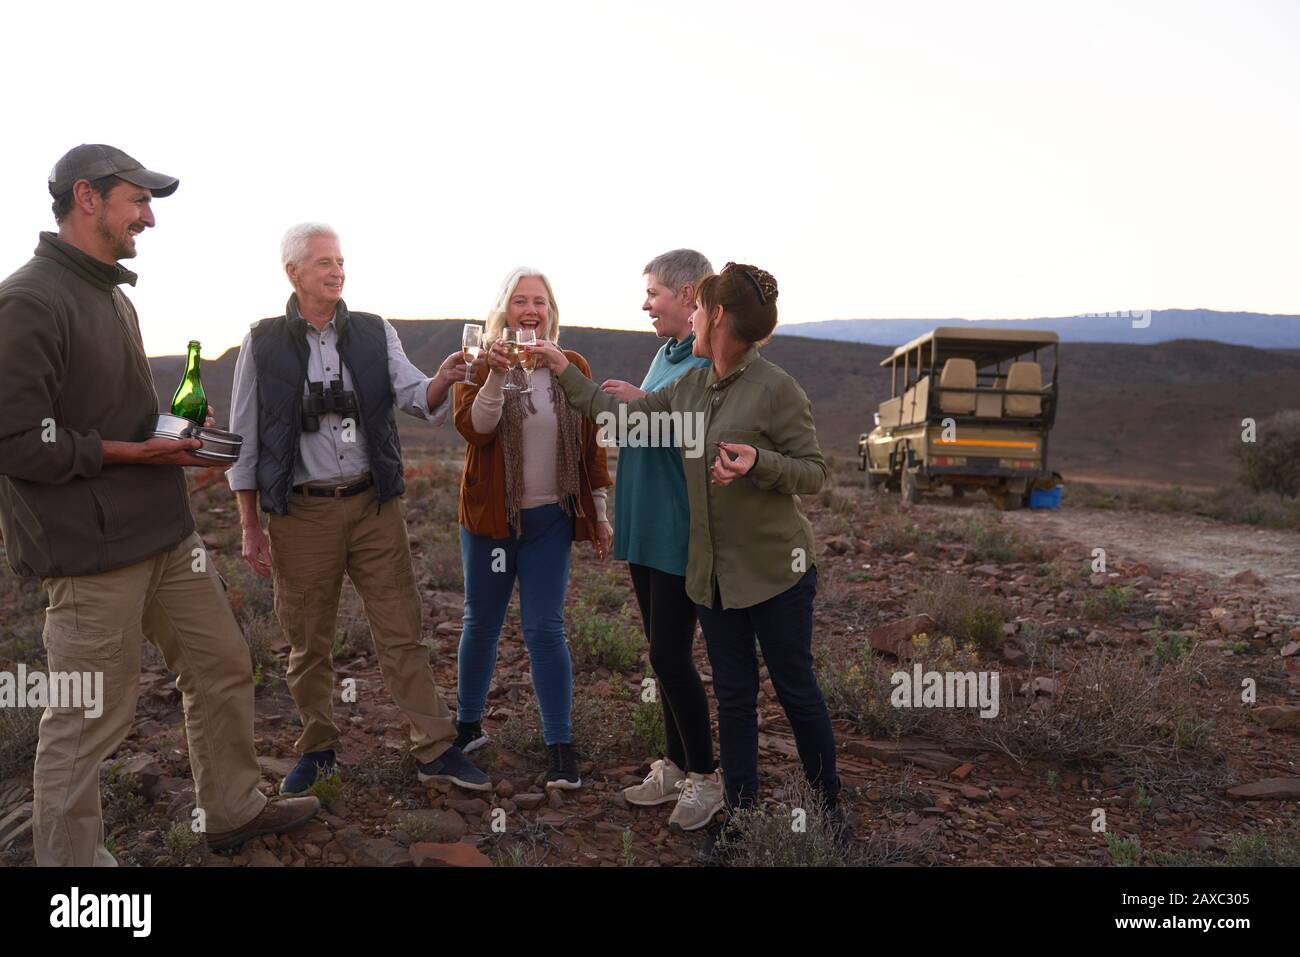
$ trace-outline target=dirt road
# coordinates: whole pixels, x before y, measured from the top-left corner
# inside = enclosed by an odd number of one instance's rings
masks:
[[[1225,579],[1249,569],[1263,580],[1263,586],[1300,609],[1300,533],[1224,523],[1187,515],[1067,507],[1057,511],[1031,510],[1003,513],[1007,522],[1093,547],[1105,547],[1108,556],[1140,561],[1147,564],[1199,572]]]

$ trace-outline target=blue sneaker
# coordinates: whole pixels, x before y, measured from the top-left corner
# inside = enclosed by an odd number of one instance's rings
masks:
[[[297,764],[284,779],[280,787],[280,794],[301,794],[307,791],[317,780],[330,777],[337,772],[336,755],[334,750],[323,750],[305,753],[300,759]]]
[[[439,757],[429,762],[418,764],[418,776],[421,783],[436,780],[447,781],[463,788],[478,791],[489,791],[493,788],[489,776],[469,761],[458,747],[452,745]]]

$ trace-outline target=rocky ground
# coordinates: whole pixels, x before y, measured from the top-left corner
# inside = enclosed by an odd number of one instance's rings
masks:
[[[830,487],[804,504],[818,531],[820,580],[815,637],[821,679],[835,720],[844,793],[853,828],[851,863],[1061,865],[1295,862],[1300,843],[1300,610],[1282,564],[1254,570],[1249,557],[1210,537],[1193,562],[1151,555],[1173,516],[1110,514],[1126,534],[1108,535],[1091,515],[1064,510],[1003,515],[978,499],[928,499],[904,513],[895,496],[869,496],[851,464],[837,463]],[[477,865],[663,866],[696,864],[703,838],[669,833],[669,808],[629,808],[619,791],[644,777],[662,734],[654,704],[641,701],[649,668],[624,567],[597,561],[586,545],[576,548],[568,605],[575,670],[575,741],[584,755],[582,790],[548,797],[540,783],[545,764],[516,608],[508,619],[484,725],[493,742],[473,756],[496,782],[491,796],[418,784],[405,744],[405,723],[385,692],[356,595],[346,588],[336,644],[336,671],[358,683],[356,703],[335,702],[346,748],[341,779],[317,785],[327,810],[295,834],[251,841],[236,853],[213,854],[196,845],[188,824],[193,799],[178,691],[156,653],[147,662],[138,717],[128,740],[104,768],[103,787],[111,848],[123,863],[220,866]],[[250,643],[258,686],[256,741],[269,794],[293,764],[297,717],[282,678],[285,649],[273,623],[269,586],[243,570],[231,494],[219,482],[195,490],[194,507]],[[455,519],[456,462],[435,460],[412,468],[406,507],[434,665],[442,689],[453,693],[461,598]],[[796,747],[765,674],[760,699],[760,759],[770,827],[753,827],[742,860],[814,860],[809,834],[783,825],[799,799]],[[30,865],[30,751],[34,726],[12,713],[0,718],[0,860]],[[968,708],[892,708],[890,674],[918,662],[927,670],[998,673],[1000,715],[983,719]],[[29,583],[2,580],[0,667],[40,662],[41,595]],[[1269,544],[1300,555],[1300,535],[1275,531]],[[710,671],[701,640],[695,658],[707,684]],[[1178,530],[1179,548],[1195,550],[1195,537]],[[1104,569],[1095,566],[1094,548],[1106,548]]]

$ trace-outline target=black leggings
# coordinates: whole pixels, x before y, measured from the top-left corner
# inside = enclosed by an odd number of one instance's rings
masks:
[[[667,758],[684,771],[708,774],[715,769],[708,701],[702,682],[692,660],[692,652],[696,623],[696,606],[686,594],[685,579],[648,566],[629,563],[629,571],[640,609],[648,642],[651,665],[658,678],[667,742]]]

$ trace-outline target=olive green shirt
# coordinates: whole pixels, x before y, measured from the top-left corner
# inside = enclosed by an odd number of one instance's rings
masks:
[[[688,596],[698,604],[713,606],[716,587],[723,609],[751,607],[793,587],[814,563],[814,540],[811,525],[800,510],[798,496],[818,493],[826,478],[826,466],[818,444],[809,400],[797,382],[750,347],[735,370],[719,381],[713,366],[694,368],[665,388],[626,404],[630,424],[633,413],[698,413],[695,435],[704,434],[703,456],[691,457],[682,449],[690,514],[690,528],[686,583]],[[570,366],[557,379],[574,409],[594,420],[602,411],[617,416],[621,402]],[[758,453],[751,471],[725,486],[712,485],[709,470],[718,453],[717,442],[752,445]]]

